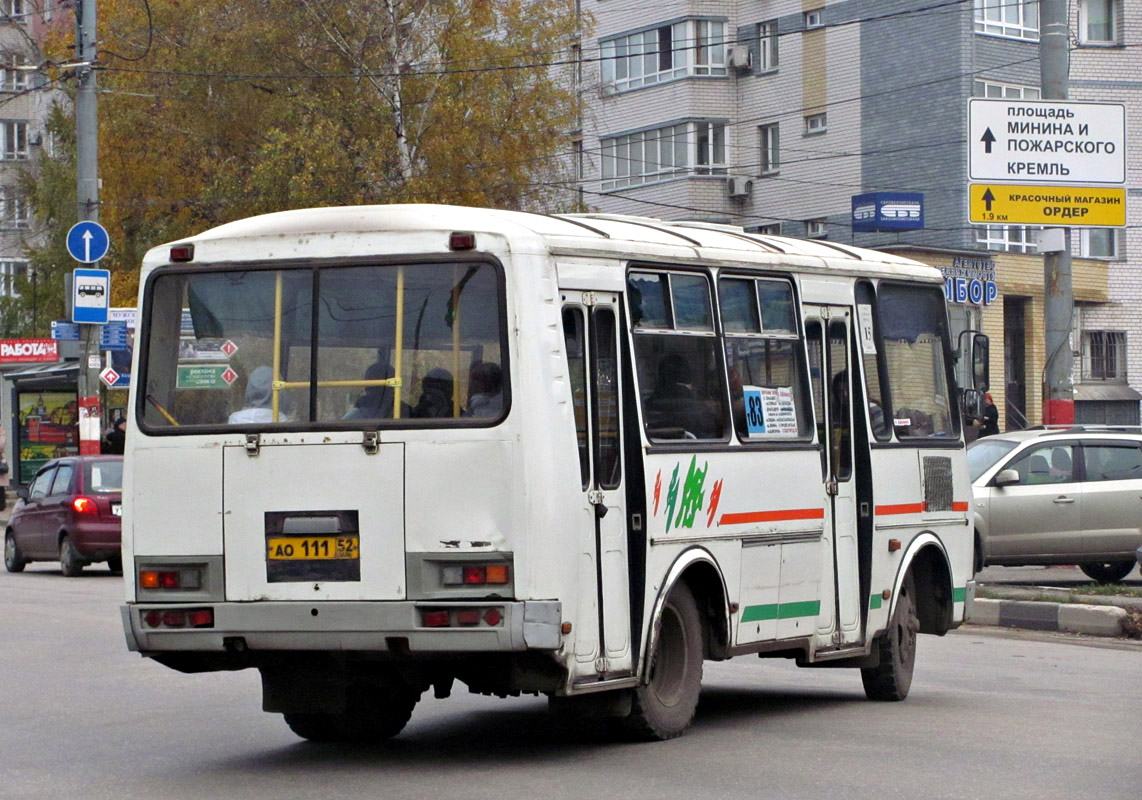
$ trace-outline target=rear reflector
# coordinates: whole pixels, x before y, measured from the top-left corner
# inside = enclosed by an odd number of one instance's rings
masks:
[[[213,608],[199,608],[197,609],[176,609],[161,611],[152,609],[143,613],[140,618],[146,626],[152,628],[212,628],[214,624]]]
[[[449,615],[448,611],[438,610],[440,611],[426,611],[422,612],[422,624],[426,627],[448,627],[450,623]]]

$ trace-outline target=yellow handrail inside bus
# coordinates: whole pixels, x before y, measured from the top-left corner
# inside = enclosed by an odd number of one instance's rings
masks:
[[[283,273],[279,269],[276,273],[274,308],[273,359],[272,394],[272,421],[279,422],[279,414],[280,392],[283,386],[280,380],[282,298],[283,292]]]
[[[404,288],[404,271],[403,266],[397,266],[397,273],[395,328],[395,358],[394,371],[397,383],[391,384],[394,388],[393,419],[399,419],[401,411],[401,390],[402,384],[400,380],[402,372],[403,338]]]

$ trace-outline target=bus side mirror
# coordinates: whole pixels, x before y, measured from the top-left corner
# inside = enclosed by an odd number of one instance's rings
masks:
[[[982,393],[988,391],[989,387],[990,366],[989,357],[989,338],[985,334],[977,333],[972,336],[972,366],[973,388]]]
[[[963,417],[970,420],[983,419],[984,403],[984,392],[978,389],[963,389],[961,393],[961,412]]]

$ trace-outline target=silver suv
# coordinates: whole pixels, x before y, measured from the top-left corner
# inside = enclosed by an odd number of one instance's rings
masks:
[[[976,439],[968,448],[968,460],[973,490],[977,571],[987,565],[1026,565],[1077,564],[1093,580],[1108,583],[1120,582],[1136,565],[1136,552],[1142,544],[1142,429],[1105,426],[1076,426],[1064,428],[1036,428]]]

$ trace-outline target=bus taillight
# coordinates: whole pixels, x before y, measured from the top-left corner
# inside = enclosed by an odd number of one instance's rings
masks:
[[[498,563],[494,564],[452,565],[442,567],[442,584],[446,586],[473,585],[505,585],[509,583],[509,568],[507,564]]]
[[[141,618],[145,625],[151,628],[212,628],[214,624],[213,608],[199,608],[196,609],[150,610],[143,613]]]

